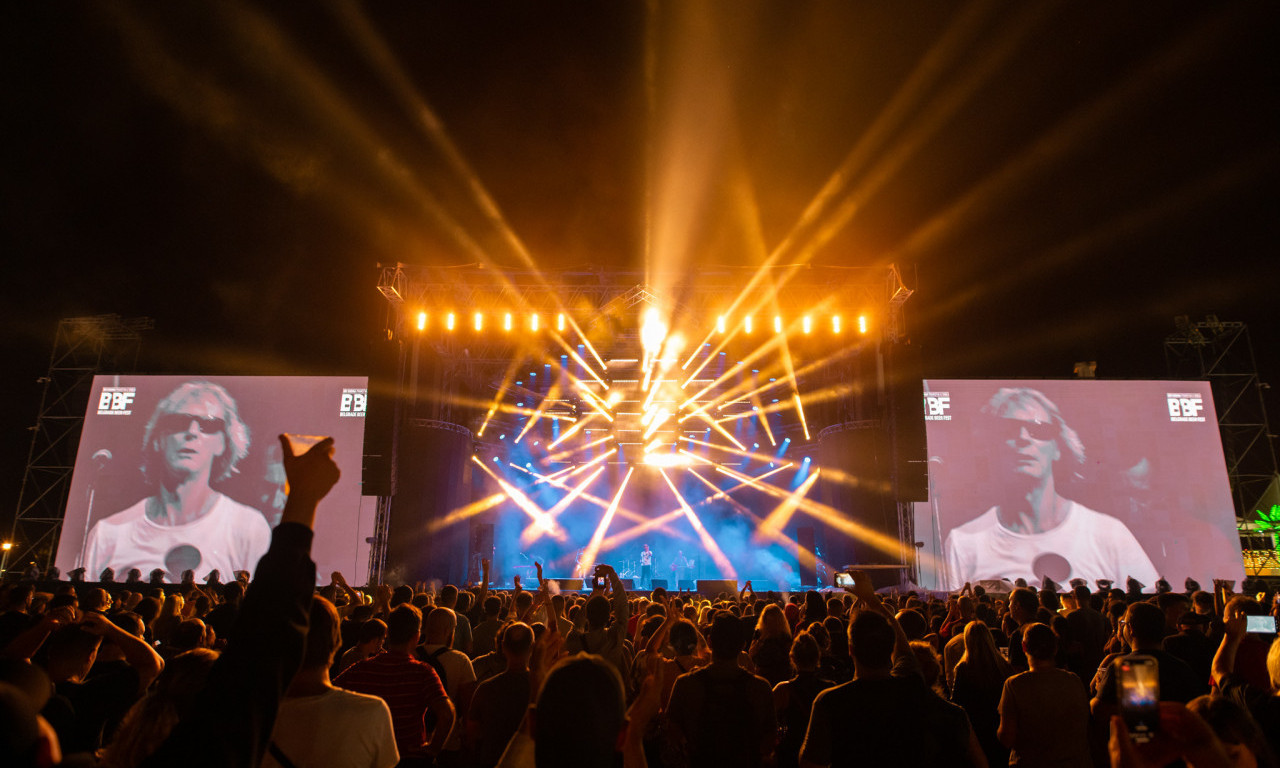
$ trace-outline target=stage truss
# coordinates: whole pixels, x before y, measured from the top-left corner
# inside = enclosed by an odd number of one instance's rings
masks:
[[[474,434],[475,507],[461,519],[505,507],[524,522],[518,539],[521,551],[541,548],[560,573],[649,532],[683,542],[715,563],[697,569],[697,577],[752,577],[718,543],[715,519],[749,523],[753,548],[779,547],[804,563],[803,553],[785,531],[796,511],[897,553],[901,535],[865,530],[820,500],[815,490],[818,431],[851,422],[884,424],[888,414],[884,346],[905,339],[904,304],[912,294],[895,265],[882,268],[804,267],[769,271],[712,269],[674,280],[636,272],[582,269],[545,273],[466,266],[434,267],[399,264],[382,268],[377,288],[387,300],[386,333],[400,344],[398,424],[425,419],[465,426]]]

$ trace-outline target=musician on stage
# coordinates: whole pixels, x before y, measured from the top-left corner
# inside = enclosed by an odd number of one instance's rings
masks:
[[[644,543],[640,558],[640,564],[641,568],[640,581],[643,588],[647,589],[651,586],[653,554],[648,545]]]
[[[678,550],[677,554],[671,564],[671,569],[676,580],[676,584],[672,585],[678,589],[680,581],[689,579],[689,561],[684,555],[682,550]]]

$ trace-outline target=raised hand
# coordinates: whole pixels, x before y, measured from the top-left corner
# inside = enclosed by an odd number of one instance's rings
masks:
[[[333,488],[340,476],[340,471],[332,458],[334,451],[334,441],[332,437],[328,437],[314,445],[300,456],[294,456],[292,444],[285,435],[279,435],[282,452],[282,457],[287,479],[286,492],[290,499],[311,503],[317,503]]]

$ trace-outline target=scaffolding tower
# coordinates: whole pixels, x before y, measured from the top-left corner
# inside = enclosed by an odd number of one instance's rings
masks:
[[[36,381],[43,387],[37,420],[33,427],[31,444],[9,540],[13,546],[8,563],[11,570],[25,567],[33,561],[44,571],[52,564],[64,514],[75,459],[94,375],[104,371],[131,372],[136,366],[143,331],[154,328],[154,321],[149,318],[124,319],[114,314],[62,319],[58,325],[47,374]]]
[[[1214,315],[1207,315],[1203,321],[1193,323],[1186,315],[1175,318],[1176,333],[1165,339],[1166,360],[1170,377],[1177,379],[1204,379],[1210,382],[1214,397],[1228,475],[1238,520],[1251,518],[1277,476],[1277,462],[1265,408],[1264,391],[1267,387],[1259,378],[1253,350],[1246,323],[1221,321]]]

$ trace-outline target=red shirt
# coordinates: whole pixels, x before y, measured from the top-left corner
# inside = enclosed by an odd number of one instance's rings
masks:
[[[402,757],[423,755],[428,736],[424,720],[430,701],[448,697],[436,672],[429,664],[420,661],[405,653],[386,651],[376,656],[357,663],[340,674],[334,681],[335,685],[349,690],[382,698],[390,709],[397,748]]]

